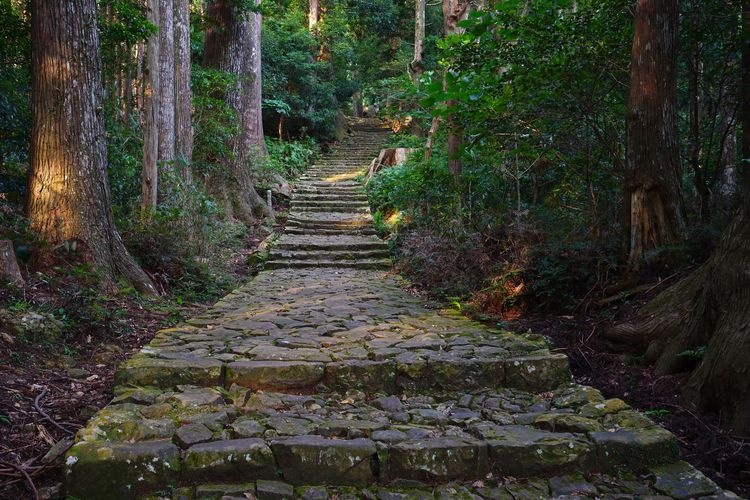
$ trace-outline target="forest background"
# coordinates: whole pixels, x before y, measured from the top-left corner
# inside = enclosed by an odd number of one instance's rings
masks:
[[[92,391],[104,394],[112,365],[147,340],[156,325],[176,323],[229,290],[259,265],[253,249],[284,221],[290,185],[312,160],[347,134],[345,115],[380,115],[395,131],[388,146],[414,149],[406,163],[378,171],[366,184],[377,228],[390,241],[397,268],[418,287],[479,318],[513,328],[535,327],[567,347],[582,377],[617,379],[613,392],[669,384],[668,394],[643,396],[643,406],[696,436],[705,425],[721,444],[710,460],[716,477],[750,482],[746,444],[750,407],[747,275],[748,247],[744,166],[748,153],[748,2],[733,0],[508,0],[497,2],[382,0],[243,1],[114,0],[84,1],[85,14],[96,19],[100,67],[89,68],[101,82],[100,116],[106,137],[106,206],[97,206],[99,222],[112,218],[105,232],[121,240],[128,265],[105,265],[97,240],[67,233],[30,200],[36,174],[33,123],[48,115],[32,93],[35,53],[45,26],[34,25],[30,0],[0,0],[0,240],[11,241],[22,278],[0,289],[0,323],[4,384],[24,399],[41,379],[55,392],[50,374],[84,369],[82,400]],[[32,417],[11,417],[13,406],[0,409],[0,424],[20,428]],[[42,359],[43,376],[22,371],[31,359]],[[78,421],[88,414],[69,401],[59,403]],[[697,456],[715,445],[705,442],[693,450]],[[685,419],[696,410],[704,413],[687,425]],[[654,18],[658,29],[642,30]],[[656,49],[644,59],[649,41]],[[272,208],[264,196],[273,191]]]

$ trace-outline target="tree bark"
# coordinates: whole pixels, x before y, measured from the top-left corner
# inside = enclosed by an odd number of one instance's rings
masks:
[[[704,265],[686,278],[663,292],[641,310],[633,323],[621,324],[605,333],[605,338],[622,348],[645,354],[646,360],[655,364],[655,371],[660,374],[693,369],[683,392],[685,399],[699,409],[718,413],[726,426],[740,434],[750,434],[750,323],[750,196],[746,196],[741,210],[724,233],[714,254]]]
[[[744,189],[750,188],[750,99],[746,98],[750,93],[750,0],[743,0],[742,5],[742,33],[741,37],[742,43],[741,68],[740,94],[740,121],[742,128],[742,132],[740,144],[740,159],[739,163],[740,167],[739,177]]]
[[[102,69],[97,22],[96,0],[32,0],[32,115],[31,156],[27,203],[27,215],[33,229],[51,246],[74,241],[83,243],[105,281],[114,282],[120,275],[144,292],[156,294],[153,284],[128,253],[115,226],[111,208],[107,172],[105,130],[102,110],[103,100]]]
[[[176,172],[174,164],[175,156],[175,52],[174,29],[174,0],[159,0],[159,86],[158,135],[158,160],[160,173],[159,186],[159,194],[162,199],[169,196]]]
[[[271,214],[265,202],[254,189],[252,170],[265,151],[262,132],[259,85],[261,76],[259,71],[260,57],[260,23],[259,14],[242,12],[231,0],[214,0],[208,7],[206,14],[210,24],[205,37],[204,64],[236,76],[236,82],[230,85],[225,94],[225,101],[235,113],[239,122],[239,132],[231,141],[232,156],[225,159],[226,171],[214,175],[209,180],[209,190],[224,205],[228,215],[248,223],[254,222],[257,216],[267,216]]]
[[[159,93],[159,34],[155,33],[148,39],[146,53],[146,62],[143,97],[143,132],[144,136],[141,184],[141,211],[144,216],[157,205],[158,183],[158,145],[159,135],[158,131]],[[148,21],[157,26],[159,25],[159,0],[147,0]]]
[[[175,0],[175,64],[174,68],[175,80],[175,152],[177,167],[180,177],[185,181],[189,183],[191,179],[190,165],[192,161],[193,140],[192,117],[191,70],[190,21],[190,0]]]
[[[262,115],[262,66],[261,51],[262,17],[259,12],[249,12],[248,29],[249,42],[248,67],[249,72],[248,81],[249,89],[248,106],[244,120],[247,124],[243,136],[243,147],[247,147],[250,153],[256,155],[258,160],[264,160],[268,155],[265,142]],[[254,0],[256,7],[260,5],[260,0]]]
[[[309,0],[309,10],[308,17],[309,31],[314,32],[320,19],[320,13],[319,0]]]
[[[415,24],[414,49],[413,58],[408,67],[409,73],[414,83],[418,82],[424,71],[423,59],[425,32],[426,27],[425,14],[426,0],[415,0]]]
[[[638,0],[632,51],[627,121],[628,141],[628,165],[626,173],[624,198],[625,212],[625,228],[629,238],[628,260],[631,267],[636,267],[646,252],[678,241],[684,222],[681,188],[681,169],[679,152],[676,95],[676,83],[678,0]]]
[[[449,100],[446,104],[447,108],[446,127],[447,131],[448,167],[453,176],[456,187],[460,184],[462,168],[462,163],[460,155],[463,142],[463,133],[456,119],[452,110],[456,107],[457,102],[453,100]],[[442,5],[444,24],[444,32],[446,36],[459,33],[463,31],[457,24],[468,16],[470,4],[469,0],[443,0]]]

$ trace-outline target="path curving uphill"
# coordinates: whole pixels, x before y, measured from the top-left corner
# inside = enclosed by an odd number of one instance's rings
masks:
[[[386,133],[375,120],[354,122],[354,133],[342,146],[313,168],[298,187],[286,231],[272,251],[267,270],[182,326],[159,331],[153,341],[118,369],[114,400],[90,420],[65,458],[65,484],[68,497],[86,499],[147,498],[194,499],[390,499],[733,498],[680,458],[676,437],[618,399],[605,399],[599,391],[572,382],[567,357],[554,351],[540,335],[519,335],[487,327],[408,294],[399,278],[390,273],[386,246],[374,236],[366,200],[355,177],[368,163]]]

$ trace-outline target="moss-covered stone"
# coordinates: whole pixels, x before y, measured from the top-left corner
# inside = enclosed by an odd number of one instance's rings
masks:
[[[292,500],[294,497],[294,487],[291,485],[280,481],[258,480],[256,483],[256,488],[255,495],[258,500]]]
[[[581,474],[574,474],[570,475],[553,477],[549,479],[549,484],[552,495],[556,498],[563,496],[583,496],[587,497],[596,496],[598,492],[597,488],[586,480]]]
[[[621,411],[630,409],[630,406],[620,399],[614,398],[616,399],[609,399],[602,402],[591,402],[584,405],[579,408],[578,413],[582,416],[589,418],[598,418],[616,413]]]
[[[380,361],[349,360],[326,364],[323,383],[330,388],[337,390],[359,389],[367,393],[382,393],[391,394],[396,391],[396,364],[391,361]]]
[[[532,356],[507,359],[505,365],[505,386],[532,392],[539,392],[548,391],[571,381],[571,375],[567,356],[560,354],[548,354],[550,355]]]
[[[604,398],[599,390],[589,386],[573,385],[570,387],[562,390],[557,393],[552,401],[552,405],[557,408],[567,408],[578,407],[590,403],[598,404],[604,402]]]
[[[664,494],[676,499],[683,499],[696,498],[718,494],[722,491],[716,484],[688,463],[684,462],[674,463],[651,468],[650,471],[654,478],[654,488]]]
[[[298,496],[301,500],[329,500],[329,496],[326,488],[322,486],[311,486],[299,488],[297,492]]]
[[[271,445],[284,479],[294,485],[327,484],[352,485],[366,485],[375,481],[376,477],[373,469],[376,450],[374,442],[368,439],[338,440],[315,436],[300,436],[274,441]]]
[[[483,434],[488,441],[491,466],[501,474],[519,477],[527,477],[535,475],[550,475],[578,469],[592,461],[594,453],[592,444],[581,436],[568,433],[555,433],[527,426],[513,425],[485,429]]]
[[[534,427],[555,432],[565,432],[584,433],[604,430],[603,426],[598,421],[573,414],[557,413],[546,413],[536,417],[533,421]]]
[[[594,432],[589,435],[596,445],[597,463],[602,470],[609,471],[614,470],[619,467],[627,467],[634,471],[642,470],[650,466],[676,462],[679,458],[679,448],[675,437],[665,429],[658,427],[629,430],[625,429],[612,432]]]
[[[499,387],[504,384],[505,376],[505,364],[502,358],[495,358],[463,359],[455,356],[441,355],[436,355],[429,358],[427,374],[420,384],[423,389],[431,389],[445,391],[464,391],[490,387]]]
[[[224,400],[221,394],[215,389],[205,387],[207,388],[192,388],[176,394],[170,397],[170,400],[180,406],[188,408],[206,406],[219,406],[223,404]]]
[[[385,480],[404,479],[410,479],[420,481],[430,481],[437,480],[442,481],[466,478],[481,477],[486,471],[488,466],[487,457],[487,450],[485,444],[477,440],[446,437],[429,439],[403,441],[389,446],[386,452],[381,454],[381,474]]]
[[[247,438],[243,439],[216,441],[194,445],[185,452],[184,461],[185,479],[191,482],[209,481],[210,482],[235,480],[239,478],[253,478],[276,479],[276,466],[272,451],[262,439]]]
[[[180,457],[178,448],[169,441],[160,440],[134,443],[90,442],[79,442],[70,449],[65,459],[65,484],[66,494],[71,497],[85,499],[103,498],[114,499],[130,499],[147,492],[162,489],[177,484],[180,467]]]
[[[235,496],[247,498],[246,493],[254,495],[255,491],[255,483],[242,483],[238,484],[214,484],[200,485],[196,487],[195,494],[196,500],[219,500],[226,496]]]
[[[234,437],[239,438],[251,438],[262,437],[266,427],[256,420],[251,418],[240,418],[232,423],[231,428]]]
[[[135,356],[121,365],[116,373],[115,380],[118,385],[151,386],[163,388],[172,388],[182,384],[188,384],[200,386],[222,386],[222,362],[211,359],[162,359],[143,356]]]
[[[507,484],[506,488],[515,500],[548,500],[550,497],[548,482],[540,479],[530,479],[532,480],[523,481],[515,483]]]
[[[184,450],[196,444],[210,441],[213,436],[213,432],[204,425],[199,423],[183,425],[176,431],[173,437],[173,441]]]
[[[309,388],[313,387],[323,379],[324,371],[324,364],[300,361],[238,361],[228,364],[227,368],[226,381],[227,387],[233,384],[258,390],[285,390]]]
[[[606,415],[603,419],[603,425],[608,429],[616,429],[620,428],[633,429],[655,427],[656,425],[652,420],[640,412],[633,410],[625,410],[615,413]]]

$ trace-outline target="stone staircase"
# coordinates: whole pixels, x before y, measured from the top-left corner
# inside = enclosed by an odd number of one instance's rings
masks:
[[[353,132],[341,145],[310,168],[297,184],[293,198],[285,233],[272,249],[266,267],[270,269],[322,267],[328,268],[387,269],[391,266],[387,244],[375,236],[368,201],[358,177],[365,173],[372,159],[376,157],[388,132],[379,122],[362,120],[352,125]]]
[[[624,499],[645,498],[734,498],[681,459],[676,437],[621,400],[605,398],[598,390],[573,383],[566,356],[556,352],[544,337],[493,329],[409,294],[399,277],[381,270],[387,262],[380,243],[368,228],[368,213],[299,210],[317,201],[365,202],[355,183],[337,176],[356,175],[346,159],[352,157],[363,165],[383,132],[374,122],[357,123],[355,136],[313,171],[297,191],[294,219],[274,249],[271,268],[185,324],[158,332],[153,341],[118,369],[113,400],[79,432],[65,462],[65,482],[68,498],[93,499],[143,498],[192,499],[517,499],[580,498]],[[368,152],[358,156],[357,143]]]

